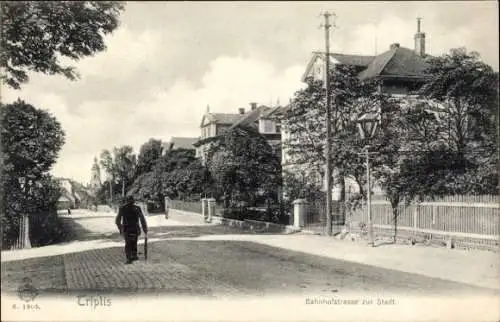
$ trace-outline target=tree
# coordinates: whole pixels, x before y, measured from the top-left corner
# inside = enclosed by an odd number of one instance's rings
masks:
[[[280,160],[266,140],[257,130],[249,126],[238,126],[227,131],[222,139],[213,147],[209,153],[209,158],[208,167],[211,174],[219,189],[225,197],[225,205],[235,207],[242,203],[253,204],[257,203],[259,197],[268,200],[276,197],[277,190],[281,183],[281,165]]]
[[[498,90],[499,86],[498,75],[491,67],[480,60],[477,52],[468,52],[465,48],[451,49],[449,54],[429,59],[429,66],[427,72],[431,76],[419,92],[420,97],[425,100],[428,109],[434,111],[438,116],[436,120],[439,127],[441,145],[449,157],[447,171],[443,171],[440,182],[441,193],[472,193],[476,194],[485,193],[496,194],[498,190]]]
[[[161,157],[163,152],[162,141],[151,138],[148,142],[145,143],[141,146],[137,160],[137,176],[147,172],[150,172],[158,159]]]
[[[44,172],[48,171],[55,162],[59,151],[64,143],[65,139],[65,135],[60,124],[54,117],[44,110],[37,109],[21,100],[17,100],[16,102],[2,106],[2,146],[4,154],[4,170],[18,176],[38,178]]]
[[[412,103],[390,109],[384,110],[385,123],[381,132],[374,141],[378,151],[373,161],[374,173],[392,205],[395,228],[394,239],[397,234],[398,207],[401,201],[407,204],[415,200],[423,201],[450,194],[495,194],[498,187],[498,170],[497,133],[495,129],[496,112],[498,108],[498,77],[489,66],[479,61],[476,54],[460,49],[451,51],[450,55],[430,59],[428,72],[429,76],[424,85],[419,91],[420,96],[416,104]]]
[[[159,159],[153,169],[153,171],[157,177],[161,179],[161,187],[159,190],[159,197],[163,203],[165,194],[171,198],[176,198],[183,199],[192,196],[195,192],[194,190],[187,187],[191,184],[186,183],[191,179],[195,180],[192,184],[200,183],[199,189],[203,190],[204,186],[201,179],[192,177],[204,169],[196,158],[194,151],[185,149],[175,149],[167,152],[163,157]],[[189,172],[194,171],[194,173]]]
[[[128,193],[136,196],[139,198],[151,200],[164,206],[164,200],[165,196],[175,199],[189,199],[199,196],[204,192],[206,192],[209,185],[209,178],[206,169],[195,156],[193,150],[179,149],[169,151],[154,162],[151,171],[140,174],[133,183]]]
[[[136,167],[136,156],[133,152],[133,148],[130,146],[121,146],[123,147],[113,148],[114,163],[115,165],[116,177],[121,184],[122,192],[122,197],[125,197],[126,186],[132,183],[132,179],[134,178]]]
[[[107,181],[109,185],[109,196],[111,202],[113,199],[113,185],[115,184],[117,175],[117,171],[116,167],[115,162],[111,153],[107,150],[103,150],[101,153],[100,158],[100,163],[107,175]]]
[[[355,122],[359,116],[366,112],[377,110],[388,99],[387,95],[378,91],[378,83],[374,81],[363,82],[358,77],[358,72],[354,67],[339,65],[330,71],[330,92],[333,112],[331,121],[332,127],[332,164],[334,168],[332,181],[340,185],[341,195],[340,205],[345,202],[345,178],[350,177],[358,183],[361,194],[364,181],[364,163],[359,154],[362,148],[359,141]],[[320,177],[324,177],[324,168],[326,161],[324,149],[326,138],[325,116],[326,112],[326,93],[322,81],[309,79],[306,88],[297,92],[284,116],[285,120],[284,127],[289,136],[284,142],[285,149],[292,158],[292,162],[320,174]],[[341,207],[341,217],[345,218],[344,208]],[[327,221],[332,218],[326,217]]]
[[[66,58],[76,61],[82,58],[105,50],[104,36],[113,32],[119,25],[118,17],[125,7],[122,3],[106,1],[84,1],[80,2],[62,1],[47,1],[43,2],[27,1],[5,1],[0,4],[1,22],[2,29],[0,43],[2,50],[0,56],[0,66],[4,71],[1,78],[2,82],[15,89],[19,89],[21,84],[28,81],[28,71],[40,72],[47,74],[60,74],[72,80],[76,79],[78,75],[74,67],[64,65],[61,58]]]
[[[19,100],[11,104],[0,105],[1,133],[1,144],[3,152],[2,181],[3,194],[2,213],[2,243],[8,245],[16,239],[19,231],[19,218],[23,213],[28,214],[54,207],[60,193],[59,189],[52,178],[46,174],[55,162],[59,151],[64,143],[65,135],[58,121],[46,111],[37,109],[23,101]]]

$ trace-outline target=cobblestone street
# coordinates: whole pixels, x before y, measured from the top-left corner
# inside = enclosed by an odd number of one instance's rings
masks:
[[[149,255],[146,263],[142,250],[143,236],[140,237],[139,252],[140,260],[132,265],[124,265],[123,243],[114,226],[112,213],[79,212],[65,218],[67,224],[72,227],[74,240],[64,245],[55,245],[45,249],[46,255],[43,248],[28,250],[41,252],[33,258],[6,261],[2,266],[2,290],[15,291],[23,277],[29,277],[40,291],[61,293],[90,292],[122,294],[141,292],[177,295],[215,296],[291,294],[345,294],[360,292],[375,294],[441,295],[454,294],[493,294],[490,290],[430,277],[302,253],[238,239],[251,234],[223,226],[207,225],[188,216],[165,219],[162,215],[147,217],[150,226],[149,239]],[[267,236],[253,234],[255,238],[263,238]]]

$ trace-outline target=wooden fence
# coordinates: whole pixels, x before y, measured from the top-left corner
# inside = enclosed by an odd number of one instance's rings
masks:
[[[202,204],[201,200],[199,201],[190,201],[174,200],[170,200],[170,209],[174,209],[189,212],[197,213],[202,214]],[[216,210],[217,214],[222,209],[222,205],[216,204]]]
[[[500,229],[500,209],[498,196],[451,196],[437,200],[412,204],[408,206],[401,205],[397,208],[399,214],[395,222],[390,203],[380,198],[376,198],[372,203],[372,216],[374,231],[377,235],[392,235],[396,224],[399,237],[411,237],[430,240],[452,240],[464,244],[478,244],[497,247],[499,243]],[[366,203],[358,209],[347,211],[346,223],[349,230],[353,231],[366,229],[368,222]]]

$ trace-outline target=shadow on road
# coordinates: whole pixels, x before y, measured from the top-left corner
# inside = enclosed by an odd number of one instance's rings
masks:
[[[124,265],[123,247],[96,249],[56,256],[7,262],[2,264],[2,292],[14,292],[24,277],[30,277],[35,287],[44,295],[73,295],[94,293],[121,296],[129,295],[133,296],[153,294],[169,296],[266,295],[283,295],[312,294],[316,296],[337,294],[342,295],[354,292],[368,296],[412,295],[435,296],[483,295],[498,296],[500,292],[439,279],[413,274],[288,250],[246,241],[203,241],[171,239],[151,244],[147,263],[140,254],[140,261],[130,265]]]
[[[374,243],[374,247],[380,247],[389,245],[393,245],[397,244],[393,241],[383,241],[378,243],[376,242]]]
[[[193,222],[192,225],[176,225],[154,226],[149,228],[148,234],[148,238],[163,240],[171,238],[194,238],[209,235],[225,235],[229,234],[254,235],[274,235],[277,233],[271,233],[252,231],[245,229],[234,227],[229,227],[221,224],[215,225],[201,225]],[[75,218],[68,216],[63,218],[63,223],[67,236],[63,243],[58,244],[63,245],[73,241],[90,241],[94,240],[111,241],[122,241],[123,238],[116,229],[114,232],[94,232],[89,230],[79,222],[83,217]],[[87,220],[102,218],[110,218],[110,227],[114,227],[114,218],[107,216],[95,216],[82,219]]]

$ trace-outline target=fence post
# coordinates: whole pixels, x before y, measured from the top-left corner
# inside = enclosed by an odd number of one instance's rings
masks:
[[[436,220],[437,206],[433,206],[431,207],[432,219],[432,226],[431,226],[434,231],[436,224]],[[432,232],[429,237],[432,241],[433,237]]]
[[[419,203],[417,203],[415,207],[415,209],[413,215],[413,235],[415,238],[417,234],[418,224],[419,206]]]

